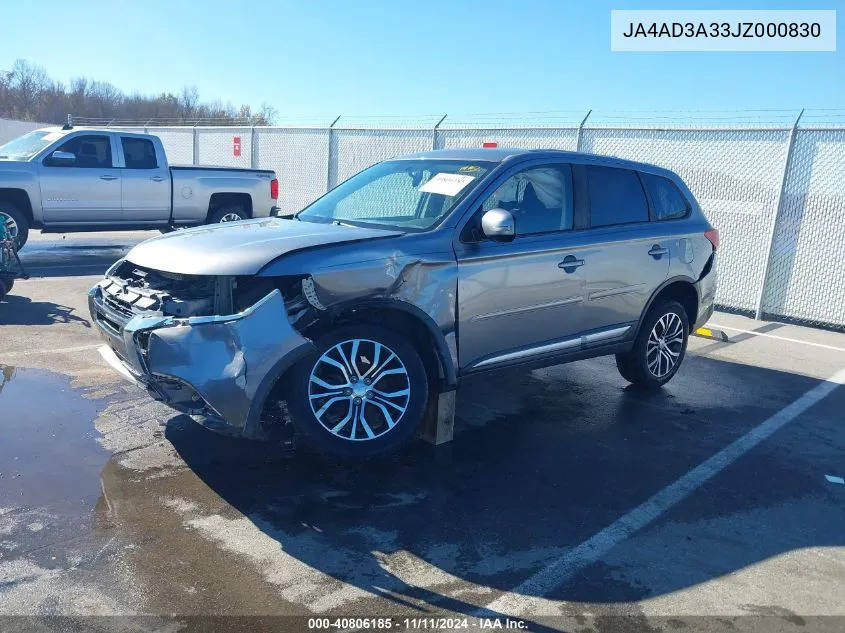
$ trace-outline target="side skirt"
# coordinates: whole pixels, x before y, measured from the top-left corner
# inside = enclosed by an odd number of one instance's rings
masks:
[[[633,340],[627,340],[622,342],[618,342],[562,353],[534,357],[522,360],[505,362],[499,364],[483,366],[475,369],[471,368],[461,372],[460,376],[479,374],[502,369],[519,368],[527,370],[542,368],[591,358],[627,352],[633,347]]]

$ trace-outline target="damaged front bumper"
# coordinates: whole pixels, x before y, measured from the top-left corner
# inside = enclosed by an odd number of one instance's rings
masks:
[[[89,307],[93,321],[107,344],[100,350],[105,360],[127,379],[145,388],[153,398],[195,418],[199,422],[214,430],[245,437],[260,438],[266,435],[261,423],[261,414],[268,395],[280,376],[314,346],[292,327],[280,292],[275,290],[243,312],[227,316],[178,317],[140,314],[129,316],[111,306],[105,297],[102,283],[89,290]]]

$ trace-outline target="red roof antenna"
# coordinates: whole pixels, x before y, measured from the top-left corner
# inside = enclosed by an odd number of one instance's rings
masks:
[[[499,145],[498,144],[497,142],[483,142],[482,147],[485,148],[495,148]]]

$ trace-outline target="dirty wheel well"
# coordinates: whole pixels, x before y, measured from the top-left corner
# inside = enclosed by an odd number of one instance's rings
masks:
[[[695,322],[698,315],[698,298],[697,291],[691,283],[683,281],[677,281],[668,285],[659,292],[654,301],[662,299],[668,299],[676,301],[681,304],[686,312],[690,328]]]

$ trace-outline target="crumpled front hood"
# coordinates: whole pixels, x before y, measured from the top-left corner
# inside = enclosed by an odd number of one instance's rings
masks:
[[[268,263],[287,253],[325,245],[397,236],[403,234],[398,231],[354,227],[271,218],[225,223],[182,230],[150,239],[134,247],[125,258],[129,261],[140,266],[166,272],[195,275],[254,275]]]

